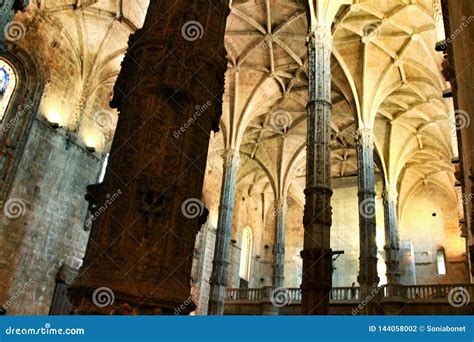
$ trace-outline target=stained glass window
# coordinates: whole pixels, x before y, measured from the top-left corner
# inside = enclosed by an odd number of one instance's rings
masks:
[[[17,82],[15,73],[12,67],[4,60],[0,58],[0,122],[4,117],[16,86],[16,82]]]

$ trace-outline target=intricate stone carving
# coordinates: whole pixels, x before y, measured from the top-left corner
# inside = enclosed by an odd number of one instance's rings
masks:
[[[391,186],[386,186],[386,187],[383,193],[384,215],[385,237],[385,246],[384,246],[387,271],[387,284],[400,284],[400,266],[399,243],[398,229],[397,210],[397,201],[398,195],[396,189]]]
[[[286,222],[287,204],[286,199],[277,199],[275,205],[275,229],[274,246],[273,253],[274,257],[273,266],[273,286],[276,288],[283,287],[284,275],[285,247],[285,238]]]
[[[139,313],[171,313],[189,298],[191,268],[196,236],[206,212],[204,206],[199,206],[201,196],[210,133],[219,117],[226,62],[223,44],[229,1],[216,1],[211,5],[207,0],[178,1],[165,0],[150,2],[144,26],[130,38],[128,51],[123,62],[121,71],[114,89],[112,105],[121,111],[106,174],[97,203],[99,208],[106,199],[106,195],[121,189],[123,193],[94,221],[83,267],[70,292],[77,313],[90,313],[95,312],[107,314],[111,311],[91,307],[90,295],[97,287],[108,287],[115,293],[115,306],[127,303]],[[182,29],[188,22],[202,20],[202,38],[192,41],[184,37]],[[209,108],[198,116],[199,121],[180,131],[179,129],[195,115],[196,107],[209,103]],[[194,200],[199,205],[197,215],[190,215],[182,209],[186,200]],[[194,305],[188,305],[184,313],[192,311]]]
[[[229,253],[233,212],[236,182],[238,167],[240,159],[238,151],[232,150],[227,150],[224,156],[224,170],[221,189],[219,212],[213,263],[213,267],[210,281],[211,287],[210,289],[208,315],[223,315],[224,311],[224,295],[227,284],[227,273],[229,262]]]
[[[359,269],[358,281],[360,286],[360,293],[362,301],[370,296],[374,292],[378,285],[379,279],[377,275],[377,250],[376,239],[375,200],[375,193],[374,154],[373,130],[369,128],[360,128],[357,132],[357,140],[358,176],[359,219],[360,233],[360,246]],[[373,301],[369,301],[361,312],[364,314],[375,314],[375,305]]]
[[[329,295],[331,284],[331,254],[330,243],[331,211],[330,199],[332,195],[331,184],[330,159],[330,126],[332,106],[331,101],[331,74],[330,63],[332,43],[331,30],[325,27],[316,27],[311,30],[308,43],[309,63],[309,95],[307,125],[307,173],[305,194],[306,198],[304,213],[304,248],[301,254],[303,260],[302,299],[302,314],[327,314],[329,310]]]

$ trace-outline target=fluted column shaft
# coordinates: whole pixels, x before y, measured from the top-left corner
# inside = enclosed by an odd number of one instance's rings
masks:
[[[94,187],[97,198],[97,208],[82,268],[69,293],[77,314],[111,314],[120,304],[127,304],[140,314],[173,314],[178,307],[182,315],[194,310],[195,305],[189,302],[191,269],[197,231],[206,219],[207,212],[201,200],[210,136],[210,132],[218,130],[222,107],[222,99],[226,66],[226,52],[223,46],[227,15],[229,11],[228,1],[188,0],[150,1],[143,27],[130,37],[128,50],[122,64],[122,69],[115,85],[111,106],[118,109],[120,113],[104,182]],[[105,287],[115,300],[103,306],[99,301]]]
[[[304,246],[301,255],[303,260],[302,295],[302,314],[313,315],[329,314],[329,295],[331,288],[331,252],[330,245],[331,209],[330,200],[332,195],[331,182],[330,153],[331,114],[332,110],[331,95],[331,72],[330,63],[332,44],[331,28],[318,26],[311,30],[308,43],[309,63],[309,95],[307,123],[307,164],[304,219]]]
[[[385,236],[385,247],[384,245],[385,255],[386,269],[387,283],[396,285],[400,284],[400,264],[399,241],[398,229],[397,210],[397,199],[398,195],[395,189],[390,187],[386,187],[383,193],[384,216]],[[396,293],[392,294],[396,296]]]
[[[376,295],[379,279],[377,273],[377,255],[376,232],[376,211],[375,192],[374,153],[373,130],[368,128],[362,128],[357,131],[358,183],[360,243],[359,270],[358,280],[360,288],[360,300],[372,298]],[[375,305],[372,299],[364,308],[360,313],[367,314],[375,314]]]
[[[275,221],[274,244],[273,253],[274,257],[273,264],[273,286],[276,288],[283,287],[284,279],[285,246],[286,222],[287,203],[285,199],[281,199],[276,201],[275,206]]]
[[[219,212],[212,272],[210,280],[210,290],[208,315],[223,315],[224,311],[224,301],[225,289],[227,285],[227,278],[229,262],[229,254],[234,203],[235,199],[236,181],[239,163],[239,152],[234,150],[228,150],[224,157],[224,170],[221,189]]]

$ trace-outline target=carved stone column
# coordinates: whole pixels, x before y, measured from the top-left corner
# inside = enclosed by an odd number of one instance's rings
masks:
[[[212,274],[210,280],[210,290],[208,315],[223,315],[224,311],[224,301],[225,289],[227,285],[227,277],[229,261],[229,254],[233,213],[236,185],[237,172],[240,158],[238,151],[232,150],[228,150],[224,157],[224,170],[221,189],[219,212],[218,223],[216,233],[216,240],[214,254]]]
[[[29,0],[4,0],[0,2],[0,54],[5,50],[8,40],[16,40],[21,38],[25,33],[25,28],[23,24],[17,23],[12,23],[13,18],[16,12],[25,10],[29,3]]]
[[[277,288],[279,287],[283,287],[284,277],[285,248],[286,215],[287,207],[286,199],[281,199],[276,201],[275,206],[275,232],[273,254],[274,254],[273,275],[273,287]]]
[[[331,74],[330,63],[332,44],[331,31],[329,27],[316,27],[311,30],[308,43],[309,57],[309,95],[307,125],[307,164],[304,219],[304,248],[301,254],[303,259],[302,296],[302,314],[315,315],[329,314],[329,296],[331,288],[331,265],[330,232],[332,211],[330,201],[332,195],[331,182],[330,153],[330,137],[331,129],[330,125],[332,108],[331,97]]]
[[[373,133],[372,129],[366,128],[362,128],[357,131],[358,182],[359,216],[360,238],[360,246],[359,269],[358,281],[360,288],[360,299],[369,301],[361,312],[364,314],[375,314],[375,307],[374,300],[368,300],[377,294],[377,289],[379,281],[377,273],[377,255],[376,232],[376,217],[374,158],[373,156],[374,150]]]
[[[387,280],[387,284],[400,285],[400,266],[399,243],[398,229],[397,210],[397,199],[398,195],[395,189],[389,186],[384,189],[383,195],[384,213],[385,239],[385,244],[384,248],[385,252],[386,272]],[[389,295],[393,295],[394,296],[399,295],[398,291],[394,288]]]
[[[210,132],[218,129],[226,65],[225,50],[223,46],[226,21],[229,9],[227,1],[189,0],[163,0],[150,2],[144,26],[130,38],[128,51],[122,65],[122,69],[115,86],[112,106],[121,110],[104,182],[98,186],[97,208],[83,265],[78,278],[69,291],[77,314],[110,314],[118,305],[127,304],[140,314],[172,314],[179,306],[181,315],[194,311],[194,304],[188,304],[191,290],[190,277],[196,234],[207,213],[201,199]],[[103,303],[106,293],[115,300]]]

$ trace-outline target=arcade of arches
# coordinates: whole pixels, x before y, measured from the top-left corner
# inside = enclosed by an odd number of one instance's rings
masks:
[[[1,122],[0,187],[0,304],[7,315],[46,314],[252,314],[474,314],[471,262],[474,252],[471,194],[474,126],[470,125],[474,109],[474,3],[469,0],[213,0],[91,0],[4,0],[0,6],[0,118]]]

